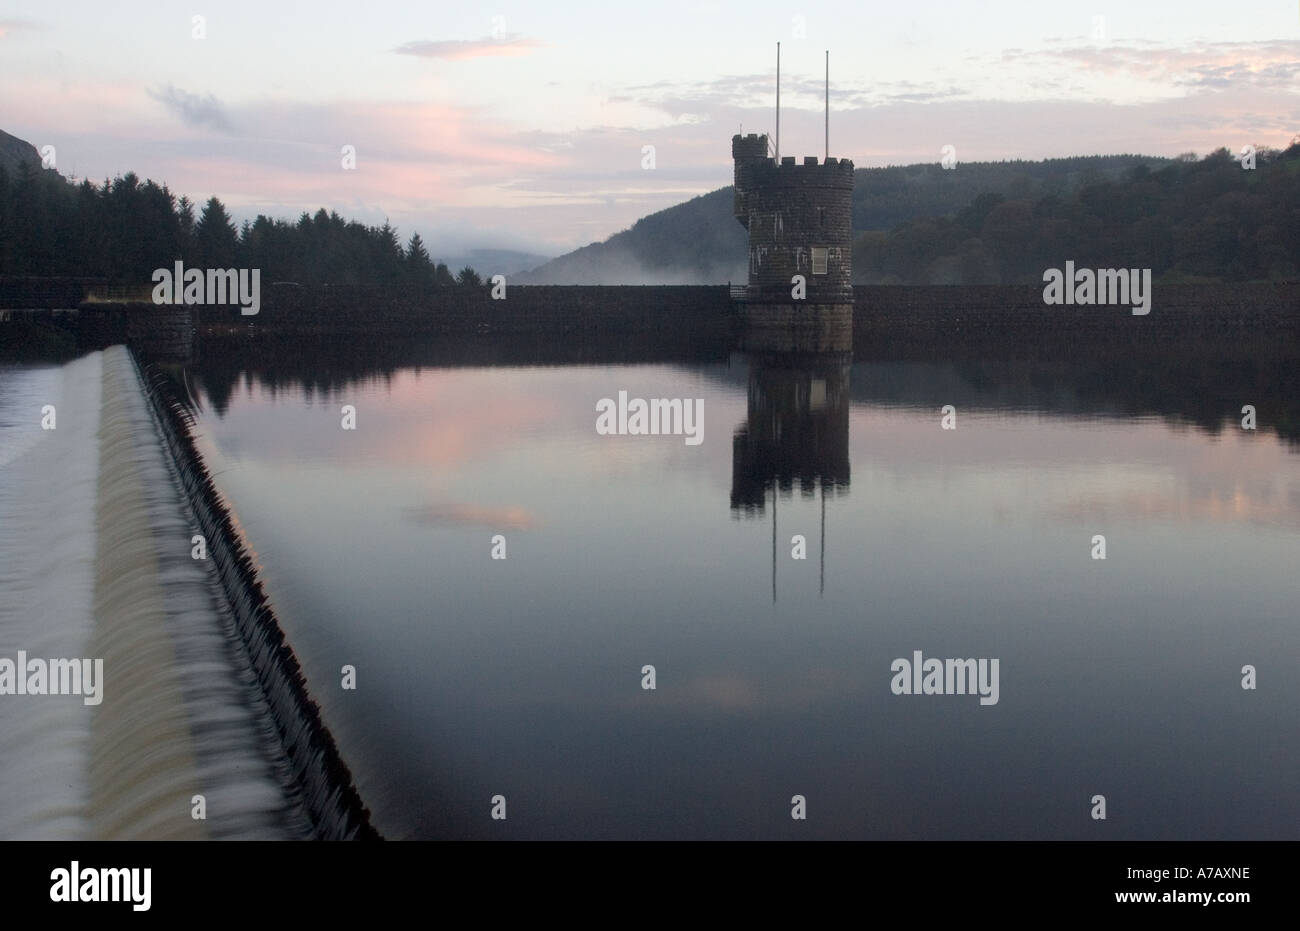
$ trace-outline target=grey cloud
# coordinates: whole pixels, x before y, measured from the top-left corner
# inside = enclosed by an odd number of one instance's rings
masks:
[[[625,88],[612,100],[634,102],[657,109],[674,118],[702,114],[712,114],[721,108],[760,108],[768,106],[774,91],[774,73],[723,77],[712,81],[677,84],[662,82]],[[831,85],[832,106],[837,110],[868,107],[894,103],[916,103],[967,98],[970,94],[962,88],[937,82],[877,81],[865,88],[842,83]],[[825,90],[822,79],[791,76],[782,79],[783,103],[793,109],[816,102],[818,110]]]
[[[164,90],[148,90],[149,96],[162,104],[174,115],[187,125],[198,128],[208,128],[230,133],[232,126],[223,106],[214,95],[209,94],[205,96],[184,91],[168,84]]]
[[[1160,46],[1148,41],[1136,40],[1129,44],[1078,45],[1040,51],[1004,50],[1001,55],[1002,62],[1038,63],[1063,60],[1086,70],[1107,73],[1128,73],[1170,80],[1175,86],[1195,90],[1221,91],[1236,88],[1263,88],[1294,89],[1300,72],[1300,41],[1280,39],[1262,41],[1202,42],[1180,47]]]

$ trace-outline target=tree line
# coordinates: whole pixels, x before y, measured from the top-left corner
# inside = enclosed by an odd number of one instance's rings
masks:
[[[368,226],[321,209],[313,215],[303,212],[295,223],[260,215],[237,228],[223,203],[214,195],[199,209],[185,196],[178,197],[166,186],[128,173],[98,185],[88,180],[70,184],[57,173],[22,162],[13,173],[0,165],[0,275],[101,277],[115,283],[147,283],[156,268],[169,268],[178,258],[191,268],[261,268],[264,282],[291,281],[306,285],[332,284],[392,287],[421,292],[444,288],[481,286],[482,279],[469,265],[454,274],[445,263],[433,261],[418,232],[402,244],[392,225]]]

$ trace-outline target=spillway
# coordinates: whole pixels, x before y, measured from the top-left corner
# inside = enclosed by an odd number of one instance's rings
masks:
[[[103,661],[97,703],[82,694],[23,694],[0,676],[0,839],[294,839],[375,836],[317,712],[229,519],[190,444],[186,424],[159,384],[149,384],[125,347],[112,347],[59,367],[0,369],[0,662]],[[194,550],[200,534],[207,554]]]

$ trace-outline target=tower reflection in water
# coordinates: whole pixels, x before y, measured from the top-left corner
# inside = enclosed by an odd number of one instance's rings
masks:
[[[821,497],[819,591],[824,593],[826,497],[846,493],[850,482],[849,424],[851,352],[803,353],[750,353],[746,357],[749,365],[747,419],[733,435],[732,516],[744,518],[763,518],[770,498],[772,529],[772,591],[774,603],[777,596],[776,580],[778,496],[792,497],[797,482],[802,498]]]

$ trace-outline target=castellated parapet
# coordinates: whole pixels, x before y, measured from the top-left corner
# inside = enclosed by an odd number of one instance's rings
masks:
[[[853,161],[829,157],[821,163],[814,157],[804,158],[800,165],[794,157],[783,157],[779,163],[769,155],[767,135],[733,136],[735,217],[749,232],[748,280],[743,314],[751,331],[792,329],[822,337],[851,336],[853,294],[852,285],[852,225]],[[803,300],[791,297],[794,276],[803,275],[807,290]],[[791,348],[817,349],[823,346],[802,345]]]

